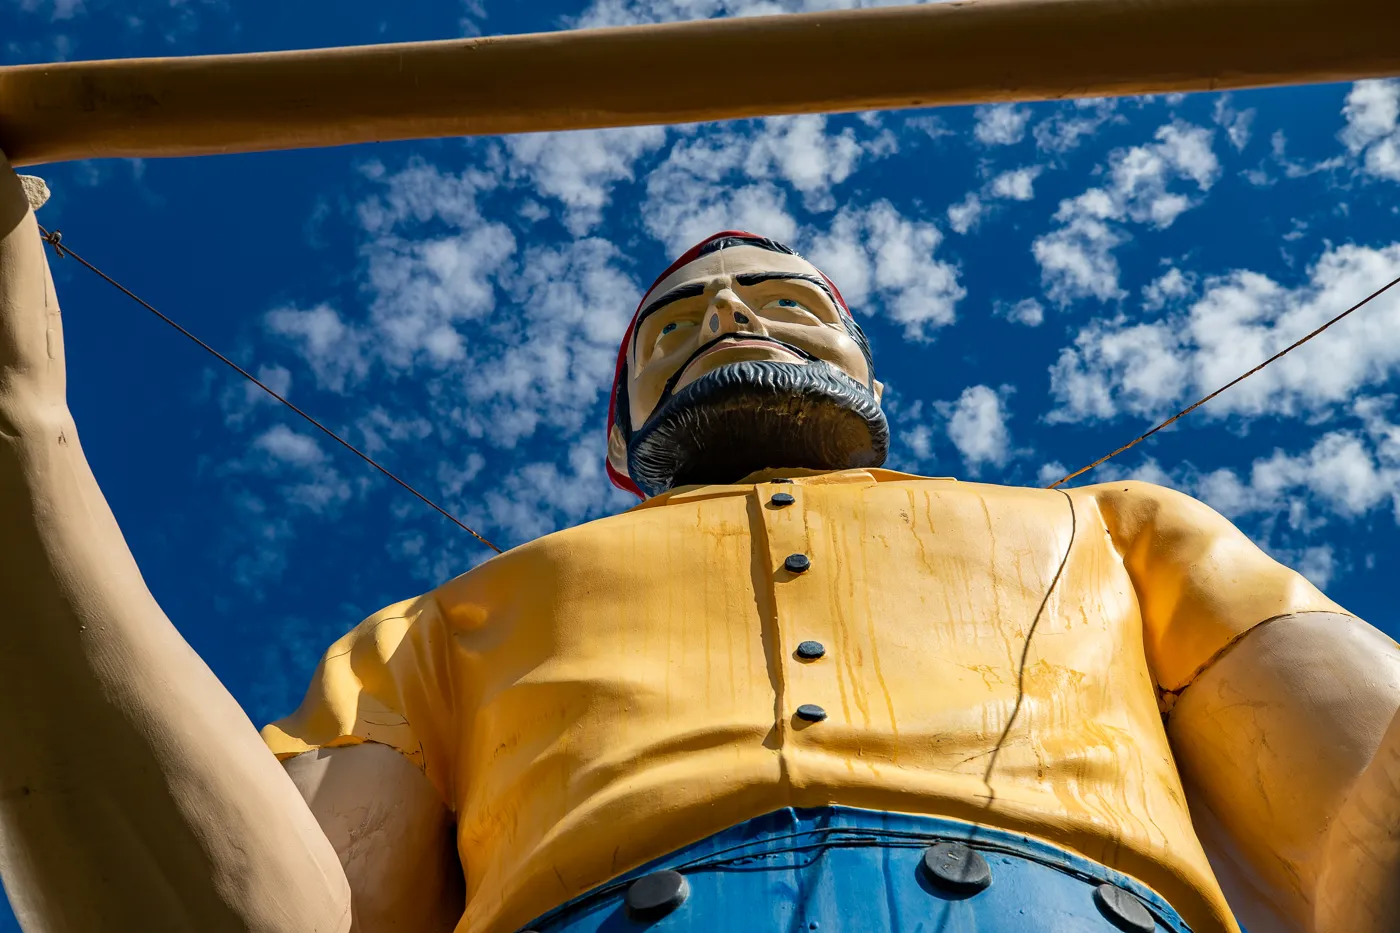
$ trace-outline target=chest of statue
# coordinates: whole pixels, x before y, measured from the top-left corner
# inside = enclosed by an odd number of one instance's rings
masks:
[[[1070,500],[1061,493],[930,480],[876,483],[862,472],[826,481],[703,488],[543,539],[496,560],[439,591],[473,760],[493,760],[527,747],[532,755],[559,755],[555,779],[584,794],[597,761],[626,760],[629,773],[683,752],[746,757],[784,781],[879,780],[886,770],[935,772],[981,779],[992,755],[1048,787],[1058,762],[1081,768],[1098,753],[1116,755],[1115,730],[1160,729],[1133,590],[1096,514],[1071,515]]]
[[[488,562],[434,592],[432,611],[418,617],[416,646],[449,701],[435,745],[447,750],[448,795],[457,802],[458,834],[473,891],[528,882],[580,890],[626,865],[778,808],[834,804],[991,822],[1009,828],[1153,850],[1187,844],[1191,827],[1148,672],[1136,591],[1094,505],[1056,492],[916,479],[883,481],[857,471],[783,483],[699,488],[650,501],[629,512],[551,535]]]

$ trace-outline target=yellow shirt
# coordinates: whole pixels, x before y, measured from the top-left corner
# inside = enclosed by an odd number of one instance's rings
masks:
[[[491,560],[428,594],[378,612],[329,649],[298,712],[263,731],[278,756],[371,740],[395,747],[419,764],[455,814],[468,901],[457,933],[505,933],[613,876],[734,824],[776,809],[834,804],[964,819],[1036,835],[1131,875],[1164,895],[1198,933],[1237,930],[1195,835],[1158,706],[1253,625],[1288,612],[1340,610],[1299,575],[1271,560],[1222,517],[1196,500],[1160,487],[1126,482],[1061,491],[970,484],[873,470],[820,474],[784,471],[795,483],[691,487],[652,499],[625,513],[549,535]],[[828,653],[810,663],[794,656],[802,640],[821,641]],[[793,715],[802,703],[823,706],[830,718],[810,725]],[[808,555],[811,569],[797,575],[782,568],[791,554]],[[797,499],[786,508],[769,502],[780,491]]]

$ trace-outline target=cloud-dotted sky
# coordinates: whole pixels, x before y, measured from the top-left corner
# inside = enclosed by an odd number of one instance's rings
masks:
[[[244,364],[500,544],[509,546],[628,506],[602,473],[606,390],[616,344],[642,290],[676,253],[718,228],[743,227],[788,241],[834,277],[871,335],[896,437],[892,467],[985,482],[1035,484],[1054,480],[1241,373],[1400,273],[1400,83],[1371,81],[1352,86],[747,121],[725,124],[431,142],[190,160],[94,162],[41,168],[56,195],[41,217],[80,252]],[[70,398],[97,474],[157,598],[259,723],[293,707],[322,647],[369,612],[471,568],[485,549],[68,262],[55,261],[71,356]],[[1198,494],[1353,610],[1396,632],[1385,579],[1400,534],[1400,300],[1386,297],[1094,475],[1099,480],[1135,475]],[[530,4],[505,3],[233,5],[214,0],[0,0],[5,62],[258,50],[880,5],[829,0],[592,0]],[[821,67],[781,49],[738,70]]]

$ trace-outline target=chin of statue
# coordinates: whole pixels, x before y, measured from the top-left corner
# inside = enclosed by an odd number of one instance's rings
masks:
[[[667,398],[628,443],[628,466],[631,477],[644,492],[653,496],[679,486],[735,483],[753,472],[775,468],[834,470],[880,466],[888,455],[889,426],[874,392],[821,360],[803,364],[773,361],[741,361],[714,369]]]

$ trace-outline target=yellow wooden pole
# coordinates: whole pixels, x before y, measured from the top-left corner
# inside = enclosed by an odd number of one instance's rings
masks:
[[[1334,81],[1400,74],[1400,3],[1395,0],[961,0],[925,5],[435,42],[240,55],[82,62],[0,68],[0,146],[20,165],[96,157],[161,157],[315,147],[378,141],[717,120],[769,115],[1220,89]]]

